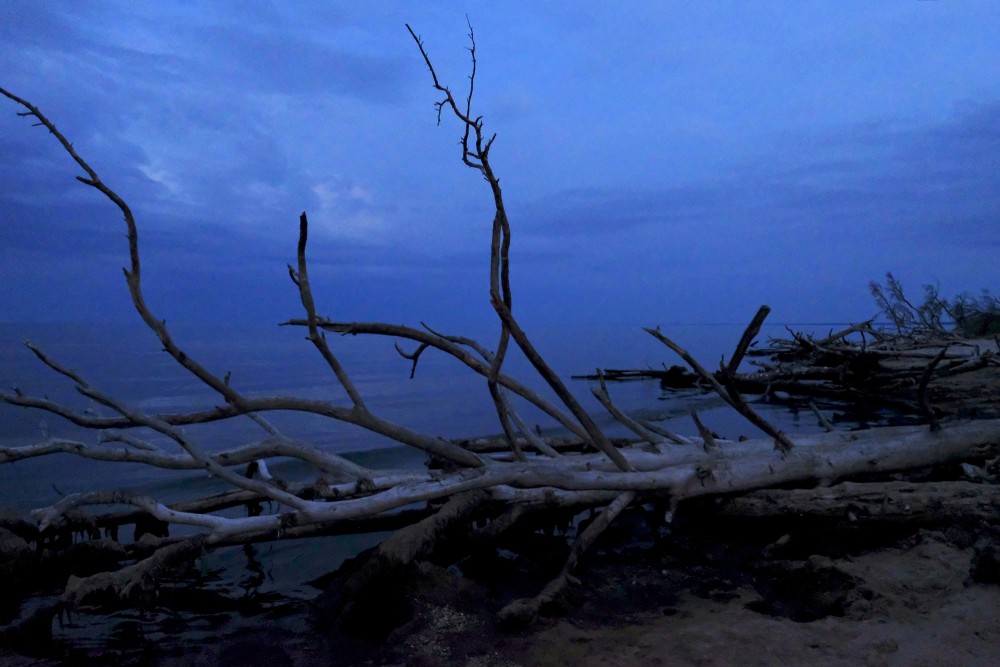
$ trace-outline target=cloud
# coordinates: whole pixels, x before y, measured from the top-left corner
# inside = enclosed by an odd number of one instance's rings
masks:
[[[337,207],[344,203],[348,205],[357,204],[372,204],[372,194],[364,187],[357,184],[342,185],[327,182],[315,185],[311,189],[318,199],[321,207],[325,209]]]
[[[328,181],[312,186],[311,191],[319,204],[314,213],[310,214],[311,227],[321,233],[334,237],[342,237],[380,244],[385,241],[389,225],[373,195],[368,188],[356,183],[343,183]]]
[[[662,189],[616,188],[594,187],[563,190],[547,195],[542,199],[527,203],[522,210],[526,228],[533,235],[552,237],[610,235],[651,224],[679,225],[695,223],[708,217],[717,209],[720,185],[667,187]]]
[[[10,258],[16,258],[21,252],[36,252],[51,255],[50,263],[57,266],[62,256],[71,256],[77,258],[106,256],[117,250],[124,250],[124,224],[113,209],[99,201],[83,204],[72,202],[42,205],[0,199],[0,245]]]
[[[852,167],[834,186],[815,184],[807,195],[797,197],[795,203],[800,209],[814,207],[831,219],[845,220],[853,217],[882,232],[882,238],[894,236],[909,242],[932,242],[941,247],[966,245],[970,240],[996,247],[998,240],[995,232],[1000,216],[1000,101],[968,105],[946,121],[931,125],[897,127],[890,124],[866,128],[857,148]]]
[[[785,318],[851,319],[870,316],[872,306],[864,285],[891,269],[915,285],[939,279],[947,290],[998,288],[987,257],[997,251],[1000,213],[1000,103],[986,102],[963,107],[946,119],[935,123],[885,122],[843,126],[836,131],[798,133],[793,142],[733,163],[714,177],[661,188],[641,181],[626,189],[598,186],[556,191],[524,205],[507,204],[518,223],[512,257],[520,285],[548,291],[555,301],[598,307],[601,312],[640,312],[628,303],[641,299],[649,312],[673,313],[670,317],[724,320],[742,304],[768,302]]]
[[[401,84],[406,67],[400,59],[372,54],[360,54],[348,52],[315,42],[291,31],[286,33],[258,33],[246,31],[244,26],[211,26],[201,36],[205,43],[226,43],[226,50],[214,52],[214,58],[202,60],[202,66],[211,70],[212,78],[223,81],[236,77],[245,89],[267,93],[351,96],[368,102],[387,103],[397,100],[405,87]],[[282,63],[282,67],[273,67],[276,62]]]
[[[836,242],[862,242],[862,233],[885,240],[892,237],[916,240],[932,236],[945,245],[967,243],[970,238],[997,245],[996,225],[1000,219],[1000,103],[993,102],[964,109],[948,121],[931,125],[900,127],[890,123],[843,128],[838,134],[800,137],[794,148],[775,154],[762,153],[718,177],[682,186],[628,189],[595,187],[558,191],[524,206],[527,234],[548,238],[654,233],[666,238],[687,228],[724,223],[736,226],[733,234],[740,238],[751,227],[769,235],[818,225]]]
[[[831,14],[818,23],[813,9],[780,14],[789,38],[774,40],[772,11],[741,10],[720,23],[717,9],[678,13],[670,5],[621,17],[596,11],[532,10],[533,22],[501,2],[475,21],[481,46],[477,106],[501,137],[493,151],[515,232],[511,254],[516,284],[564,297],[564,310],[597,294],[608,312],[679,284],[694,295],[687,300],[737,300],[737,292],[832,290],[880,276],[900,256],[921,272],[937,265],[968,266],[997,245],[1000,109],[984,55],[995,51],[983,21],[971,22],[971,10],[914,7]],[[111,186],[135,206],[151,262],[167,267],[178,291],[209,270],[253,272],[242,283],[260,292],[257,274],[271,276],[294,256],[298,214],[306,209],[314,229],[309,249],[316,272],[354,288],[373,284],[379,304],[407,285],[429,299],[431,285],[446,291],[484,284],[492,209],[488,189],[455,159],[458,129],[448,118],[436,132],[428,74],[400,22],[405,13],[424,34],[443,80],[462,90],[468,69],[462,12],[455,7],[394,3],[300,7],[293,3],[146,3],[7,0],[0,4],[0,84],[37,102]],[[121,217],[99,194],[72,180],[77,170],[58,145],[0,104],[0,239],[13,263],[22,249],[78,272],[88,258],[121,266]],[[983,100],[942,112],[958,96],[979,90]],[[12,278],[11,289],[37,294],[28,280]],[[910,26],[886,43],[883,25]],[[944,15],[955,24],[943,33],[936,24]]]
[[[174,200],[181,196],[182,190],[179,179],[177,174],[167,170],[162,165],[159,160],[154,159],[144,164],[140,164],[137,168],[150,180],[164,187],[169,197]]]
[[[6,65],[1,85],[37,103],[110,184],[131,202],[141,202],[150,210],[179,213],[179,219],[213,218],[268,230],[276,219],[292,218],[312,199],[306,165],[320,170],[323,166],[310,142],[336,146],[349,144],[353,130],[326,122],[358,111],[337,106],[386,107],[407,93],[402,60],[365,41],[368,28],[332,9],[314,8],[308,11],[323,27],[304,21],[300,11],[269,3],[166,5],[55,2],[44,5],[14,0],[1,7],[0,58]],[[0,125],[0,156],[13,155],[17,158],[0,166],[29,200],[53,190],[42,181],[58,171],[73,173],[57,155],[43,170],[24,162],[24,156],[53,155],[53,146],[43,148],[5,113]],[[382,213],[353,211],[346,228],[360,233],[381,228]],[[15,168],[17,164],[27,177],[11,173]]]
[[[80,31],[79,23],[73,21],[64,11],[73,4],[53,2],[39,4],[30,0],[8,0],[0,5],[0,23],[3,29],[4,40],[0,48],[0,52],[19,53],[46,43],[61,44],[71,44],[79,39]]]

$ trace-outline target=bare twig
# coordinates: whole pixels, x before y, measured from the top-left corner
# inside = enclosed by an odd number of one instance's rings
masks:
[[[489,376],[491,365],[487,360],[492,356],[482,345],[471,339],[455,336],[446,336],[429,329],[425,331],[404,326],[381,323],[339,323],[320,321],[320,328],[344,334],[357,335],[381,335],[407,339],[422,344],[426,344],[450,355],[477,373],[485,377]],[[496,379],[498,383],[515,394],[530,402],[580,438],[589,439],[588,433],[570,416],[517,380],[500,372]],[[285,325],[305,325],[305,320],[288,320]],[[476,354],[470,352],[463,347],[471,348]]]
[[[530,623],[544,605],[552,603],[564,590],[568,585],[576,581],[571,574],[581,556],[635,498],[636,493],[629,491],[618,495],[580,535],[574,543],[564,566],[559,575],[547,584],[543,590],[533,598],[516,600],[505,607],[499,612],[498,617],[501,623],[517,626]]]
[[[615,405],[610,396],[601,369],[596,369],[599,381],[599,388],[591,388],[591,392],[612,416],[627,428],[654,447],[658,448],[663,441],[658,435],[650,431],[636,420],[626,414]]]

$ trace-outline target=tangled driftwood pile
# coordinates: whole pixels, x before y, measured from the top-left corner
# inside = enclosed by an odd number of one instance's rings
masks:
[[[712,375],[720,380],[729,372],[729,380],[739,392],[764,396],[770,399],[788,397],[806,402],[816,398],[845,407],[889,408],[898,414],[929,420],[934,426],[941,417],[971,417],[996,416],[1000,397],[995,386],[1000,367],[999,342],[990,338],[966,339],[944,329],[926,332],[921,335],[894,333],[875,327],[870,320],[820,338],[788,329],[788,338],[771,338],[767,345],[746,350],[753,370],[738,373],[721,369]],[[607,369],[596,375],[579,377],[597,381],[601,375],[607,380],[657,379],[665,389],[712,388],[700,374],[678,366],[659,369]]]
[[[93,442],[48,438],[29,447],[0,449],[0,462],[64,453],[115,463],[130,462],[176,471],[205,470],[231,487],[224,493],[167,504],[154,497],[104,488],[66,497],[25,517],[0,518],[0,553],[11,596],[0,611],[6,624],[0,636],[11,643],[51,632],[54,619],[82,606],[156,601],[165,571],[190,564],[208,549],[266,541],[384,530],[397,531],[345,574],[322,608],[335,627],[386,633],[399,618],[394,606],[419,560],[458,561],[471,551],[509,549],[513,535],[564,524],[570,537],[564,560],[541,589],[497,602],[498,619],[513,626],[528,623],[563,594],[583,553],[629,507],[652,504],[667,522],[693,497],[732,497],[778,488],[829,486],[854,477],[870,481],[900,471],[963,461],[989,480],[992,473],[978,466],[995,457],[1000,438],[1000,419],[818,434],[793,440],[762,418],[742,396],[747,391],[882,392],[910,381],[924,407],[929,376],[993,362],[986,353],[959,358],[957,346],[903,353],[884,349],[879,341],[848,345],[844,333],[819,341],[803,337],[772,345],[770,363],[752,376],[737,372],[768,311],[763,308],[736,347],[731,361],[712,374],[657,328],[648,332],[680,355],[692,367],[692,381],[710,388],[767,435],[764,439],[733,443],[715,437],[694,420],[695,435],[680,435],[630,416],[616,406],[604,380],[592,391],[609,413],[636,435],[633,440],[611,440],[537,350],[514,316],[508,261],[511,230],[500,187],[489,158],[493,141],[471,110],[472,88],[461,102],[438,79],[421,41],[414,35],[439,93],[438,112],[456,117],[462,129],[462,161],[485,179],[495,206],[491,244],[490,299],[500,325],[494,350],[462,336],[382,323],[341,323],[319,315],[307,267],[308,219],[301,215],[296,263],[288,269],[305,315],[288,323],[302,327],[343,394],[340,402],[285,396],[252,396],[184,351],[142,296],[138,225],[128,204],[98,176],[41,110],[1,88],[0,92],[51,133],[86,174],[78,179],[102,193],[123,215],[128,232],[129,264],[124,276],[138,314],[174,361],[215,392],[221,402],[185,414],[153,414],[136,409],[32,345],[38,359],[102,409],[103,415],[16,391],[0,393],[1,402],[54,414],[98,433]],[[452,356],[480,376],[495,405],[503,436],[487,442],[449,441],[407,429],[372,412],[335,352],[336,340],[326,334],[384,336],[415,345],[411,352],[400,351],[414,363],[430,350]],[[349,423],[426,453],[435,464],[424,470],[375,470],[283,434],[266,419],[273,411],[297,411]],[[251,418],[260,426],[261,439],[230,451],[208,451],[199,437],[198,425],[238,418]],[[551,391],[545,397],[503,370],[511,345],[521,350]],[[569,434],[559,441],[543,438],[519,418],[519,406],[535,406]],[[300,479],[277,479],[268,472],[267,459],[298,458],[313,471]],[[22,595],[36,590],[58,591],[41,605],[21,607]],[[827,510],[843,506],[846,490],[825,502]],[[778,503],[796,513],[803,504],[791,498]],[[950,504],[946,498],[927,506],[934,512]],[[473,41],[471,82],[475,80],[476,51]],[[168,449],[153,441],[152,434],[173,444]],[[985,497],[994,498],[994,488],[981,484]]]

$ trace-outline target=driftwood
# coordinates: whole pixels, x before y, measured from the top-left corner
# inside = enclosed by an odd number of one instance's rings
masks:
[[[616,407],[603,379],[594,394],[613,417],[636,435],[636,440],[611,440],[545,360],[514,316],[508,257],[512,231],[489,153],[495,137],[484,134],[482,118],[471,113],[477,54],[470,28],[472,72],[467,96],[460,101],[440,82],[421,40],[410,30],[438,91],[437,114],[456,118],[462,131],[461,160],[485,179],[495,207],[491,238],[489,296],[500,325],[494,350],[462,336],[384,323],[342,322],[320,315],[308,274],[308,215],[300,215],[296,261],[287,270],[305,314],[285,323],[302,329],[344,394],[340,403],[289,396],[250,396],[186,352],[144,298],[140,267],[139,226],[128,204],[108,186],[37,106],[5,90],[0,91],[55,138],[86,175],[77,178],[106,197],[125,218],[129,261],[124,274],[132,303],[168,356],[218,395],[220,403],[184,414],[153,414],[137,410],[29,343],[38,360],[104,410],[103,416],[16,390],[0,393],[2,403],[49,412],[100,434],[91,442],[51,438],[23,448],[0,448],[0,463],[62,453],[114,463],[131,462],[179,472],[202,470],[229,485],[227,492],[168,505],[147,495],[102,488],[71,496],[33,512],[31,523],[15,518],[3,525],[20,540],[34,541],[44,557],[71,549],[74,535],[108,556],[97,574],[61,579],[61,593],[46,611],[51,615],[109,595],[126,598],[153,593],[159,573],[208,549],[240,544],[392,528],[400,531],[381,546],[344,590],[366,590],[381,576],[391,577],[434,551],[444,533],[462,533],[481,548],[542,513],[549,516],[599,509],[595,519],[579,532],[558,575],[535,596],[511,601],[498,615],[507,622],[528,622],[573,580],[573,569],[588,548],[629,505],[649,499],[668,502],[672,514],[686,499],[714,496],[732,497],[778,486],[826,486],[843,479],[991,457],[1000,442],[1000,420],[851,432],[832,432],[791,439],[759,416],[741,395],[743,378],[736,370],[768,311],[763,307],[738,344],[730,363],[711,374],[657,328],[646,330],[690,364],[698,383],[709,387],[769,437],[740,443],[716,439],[705,431],[691,436],[669,433],[656,424],[631,417]],[[452,357],[480,376],[492,399],[503,436],[485,441],[446,440],[413,431],[373,413],[335,352],[336,338],[327,334],[385,336],[415,345],[411,353],[396,345],[414,372],[422,354],[431,349]],[[351,424],[425,453],[435,464],[422,471],[374,470],[281,433],[266,419],[269,411],[303,412]],[[199,438],[198,425],[238,418],[252,418],[261,430],[260,440],[225,452],[207,452]],[[511,345],[521,351],[550,391],[545,396],[503,370]],[[559,440],[545,439],[524,425],[516,410],[531,404],[568,434]],[[312,477],[280,481],[270,474],[266,461],[277,458],[294,458],[310,465]],[[818,354],[842,354],[838,337],[795,343]],[[141,437],[142,429],[152,430],[173,442],[169,450]],[[136,539],[127,545],[117,541],[118,527],[136,524]],[[358,601],[347,596],[336,613],[351,614]],[[937,369],[955,368],[948,353],[936,359]],[[772,384],[780,373],[799,373],[791,366],[770,370]],[[170,526],[187,526],[188,536],[170,537]],[[244,516],[222,510],[245,506]]]
[[[874,328],[870,320],[820,338],[789,330],[790,338],[772,338],[767,346],[743,350],[756,370],[752,372],[737,372],[739,358],[736,354],[730,362],[707,378],[701,373],[676,366],[662,369],[604,369],[593,375],[581,375],[578,379],[621,381],[655,379],[667,390],[698,388],[713,391],[712,381],[723,383],[740,393],[773,396],[782,394],[801,399],[821,399],[849,405],[890,408],[899,413],[917,415],[934,421],[944,410],[931,399],[931,394],[947,393],[935,389],[942,381],[984,370],[1000,375],[999,343],[989,339],[970,341],[940,331],[931,336],[900,335]]]
[[[724,501],[720,508],[721,516],[752,518],[779,518],[796,517],[832,519],[861,523],[890,522],[896,525],[910,523],[948,525],[958,521],[980,520],[994,522],[1000,519],[1000,486],[992,483],[978,483],[966,481],[926,482],[844,482],[828,488],[758,490]]]

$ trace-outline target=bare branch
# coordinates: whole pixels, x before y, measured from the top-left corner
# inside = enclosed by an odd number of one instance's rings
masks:
[[[499,180],[495,175],[489,162],[488,153],[494,138],[484,144],[481,119],[471,119],[471,112],[463,113],[458,107],[450,91],[440,84],[423,44],[408,24],[408,30],[418,46],[431,72],[435,88],[446,95],[444,102],[463,125],[466,134],[463,140],[463,159],[465,163],[481,172],[491,188],[496,212],[493,223],[491,248],[490,289],[491,302],[501,321],[502,327],[500,339],[488,379],[491,384],[496,382],[505,356],[509,338],[513,339],[535,369],[579,422],[596,448],[603,452],[624,471],[629,469],[626,459],[618,452],[558,377],[545,362],[512,315],[512,297],[509,280],[510,227],[503,200]],[[469,131],[474,135],[478,163],[469,160]],[[474,41],[472,51],[474,58]]]
[[[717,445],[715,441],[715,436],[701,421],[696,410],[693,409],[689,412],[703,441],[703,448],[706,453],[717,449]]]
[[[680,445],[684,445],[695,444],[693,439],[677,434],[656,424],[649,420],[636,419],[637,422],[644,428],[656,434],[661,436],[674,443]]]
[[[322,416],[353,424],[463,466],[476,467],[484,464],[479,457],[448,442],[421,434],[384,420],[371,413],[363,413],[323,401],[283,396],[245,398],[241,407],[229,406],[216,408],[212,410],[178,415],[155,415],[149,418],[166,425],[177,426],[203,423],[240,416],[248,412],[279,411],[303,412]],[[11,394],[0,393],[0,401],[23,407],[39,408],[64,417],[76,424],[90,428],[129,428],[138,425],[127,418],[99,418],[81,414],[49,400]]]
[[[293,279],[298,287],[303,306],[306,311],[309,335],[310,340],[333,371],[341,385],[347,393],[356,410],[360,412],[368,412],[362,398],[343,367],[328,346],[325,337],[319,333],[317,326],[317,319],[313,297],[307,271],[306,248],[308,236],[308,223],[307,216],[304,211],[300,216],[298,251],[298,270],[293,274]]]
[[[407,353],[400,347],[398,343],[394,343],[394,346],[397,352],[405,359],[412,361],[411,371],[409,376],[411,380],[415,377],[415,373],[420,356],[430,345],[426,343],[421,343],[413,353]]]
[[[645,328],[645,330],[676,353],[718,393],[726,402],[755,426],[774,438],[776,448],[783,452],[791,451],[793,445],[787,436],[758,415],[742,398],[738,392],[728,390],[710,373],[703,367],[685,350],[664,335],[657,329]]]
[[[510,404],[509,400],[505,394],[501,392],[501,398],[504,404],[504,408],[525,439],[540,453],[551,458],[557,458],[561,456],[558,451],[549,445],[540,437],[529,428],[528,428],[520,417]]]
[[[190,557],[200,552],[204,546],[204,540],[200,535],[161,548],[145,559],[115,572],[103,572],[86,577],[71,576],[59,602],[72,610],[92,594],[112,591],[121,598],[128,598],[137,589],[141,590],[151,585],[158,576],[179,560]]]
[[[159,448],[152,444],[126,433],[115,431],[103,431],[99,437],[99,442],[103,443],[108,442],[120,442],[140,450],[148,452],[160,452]]]
[[[600,383],[599,388],[591,388],[591,392],[612,416],[627,428],[654,447],[659,452],[659,445],[663,443],[663,440],[619,409],[613,402],[608,392],[606,383],[603,374],[600,369],[597,369],[598,378]]]
[[[48,118],[43,115],[39,109],[28,102],[0,88],[0,93],[27,109],[26,114],[34,117],[54,135],[69,155],[87,174],[87,178],[77,177],[81,182],[98,190],[120,210],[126,223],[130,265],[124,272],[132,301],[144,323],[156,334],[164,348],[176,362],[225,398],[227,402],[240,406],[243,398],[222,380],[211,373],[184,352],[173,340],[166,328],[165,321],[158,319],[146,305],[141,286],[141,270],[138,239],[138,230],[134,216],[130,208],[122,198],[102,181],[96,172],[75,150],[72,145]]]
[[[729,376],[733,376],[737,373],[739,366],[751,344],[758,334],[763,323],[771,309],[766,305],[762,305],[744,332],[730,361],[725,371]]]
[[[926,395],[926,389],[934,370],[947,353],[948,349],[946,344],[932,360],[927,366],[921,376],[917,391],[918,402],[924,411],[930,422],[930,427],[932,431],[936,431],[940,429],[940,425],[932,407],[929,402]]]
[[[489,377],[491,366],[485,359],[490,359],[491,355],[482,345],[468,338],[444,336],[433,331],[423,331],[400,325],[393,325],[382,323],[338,323],[321,321],[318,326],[329,331],[353,335],[381,335],[407,339],[426,344],[450,355],[484,377]],[[533,404],[580,438],[589,439],[588,433],[570,417],[535,392],[516,380],[500,372],[496,379],[499,384]],[[301,320],[291,320],[283,324],[290,325],[302,325],[306,323]],[[478,356],[467,351],[461,346],[467,346],[474,350]]]
[[[577,581],[570,575],[581,556],[635,498],[635,493],[630,491],[618,495],[591,524],[581,534],[572,546],[569,556],[560,574],[554,579],[534,598],[516,600],[502,609],[498,615],[500,622],[510,625],[524,625],[531,622],[537,615],[542,606],[551,602],[571,583]]]
[[[811,410],[817,418],[820,425],[828,432],[832,432],[836,429],[829,421],[819,410],[815,403],[811,400],[808,404]]]

